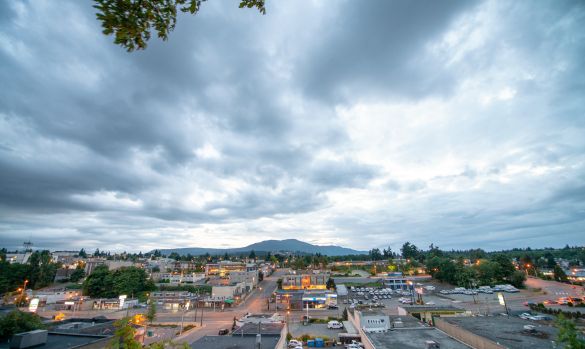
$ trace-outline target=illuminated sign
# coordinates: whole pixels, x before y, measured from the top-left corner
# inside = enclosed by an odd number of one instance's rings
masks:
[[[36,312],[36,311],[38,307],[39,302],[39,298],[33,298],[30,303],[29,306],[29,311],[32,312]]]
[[[120,295],[119,298],[119,307],[122,308],[124,304],[125,300],[127,297],[127,295]]]
[[[498,296],[499,304],[505,306],[505,302],[503,294],[500,292],[498,292]]]

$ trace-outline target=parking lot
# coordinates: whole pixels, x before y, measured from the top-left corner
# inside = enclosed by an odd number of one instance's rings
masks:
[[[326,324],[322,324],[312,323],[308,325],[304,325],[300,322],[295,322],[293,323],[289,323],[289,331],[294,338],[299,338],[303,335],[307,334],[311,336],[317,338],[325,338],[338,340],[338,334],[346,331],[343,329],[329,329]]]
[[[500,304],[496,293],[476,293],[472,294],[456,293],[445,294],[439,293],[446,287],[440,287],[430,284],[416,285],[418,288],[422,288],[422,300],[425,305],[448,306],[456,306],[479,314],[506,312],[505,308]],[[356,308],[378,308],[387,309],[386,313],[391,313],[396,312],[397,306],[412,305],[419,295],[413,291],[405,290],[391,290],[387,288],[361,287],[354,287],[354,290],[349,289],[348,296],[340,299],[339,303],[341,307]],[[519,296],[514,295],[514,300]]]

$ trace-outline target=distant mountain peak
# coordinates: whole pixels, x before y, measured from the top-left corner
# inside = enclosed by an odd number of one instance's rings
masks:
[[[346,255],[367,254],[367,251],[358,251],[353,249],[332,245],[323,246],[321,245],[315,245],[296,239],[289,239],[279,240],[271,239],[254,243],[245,247],[220,249],[214,248],[205,248],[197,247],[170,249],[160,249],[161,253],[168,254],[175,252],[182,255],[190,254],[193,255],[203,255],[207,253],[213,255],[226,254],[235,254],[248,253],[253,250],[257,253],[260,252],[288,252],[293,253],[297,252],[311,254],[319,253],[323,255],[334,256]]]

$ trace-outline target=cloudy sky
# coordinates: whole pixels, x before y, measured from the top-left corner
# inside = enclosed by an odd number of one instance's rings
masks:
[[[484,250],[585,244],[585,4],[581,1],[309,1],[268,1],[266,15],[237,7],[237,1],[208,1],[197,16],[181,16],[167,43],[152,39],[146,51],[128,53],[102,34],[91,1],[0,1],[0,245],[14,249],[30,238],[37,248],[146,251],[153,248],[199,246],[215,247],[240,246],[266,239],[296,238],[319,244],[335,244],[358,249],[392,246],[395,251],[407,240],[425,248],[432,242],[446,249],[480,247]]]

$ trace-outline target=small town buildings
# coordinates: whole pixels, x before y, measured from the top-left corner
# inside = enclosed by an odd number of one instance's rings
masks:
[[[247,293],[251,290],[256,287],[259,281],[258,278],[258,270],[255,268],[250,268],[250,270],[247,269],[246,271],[231,271],[229,274],[229,279],[230,283],[244,283]]]
[[[227,303],[232,303],[241,299],[242,296],[246,294],[246,285],[240,282],[240,283],[231,284],[227,285],[216,286],[212,286],[211,296],[207,299],[211,302],[228,301]]]
[[[282,288],[284,290],[325,290],[327,282],[330,277],[330,273],[324,273],[312,274],[304,273],[302,274],[289,274],[283,277]]]
[[[217,263],[210,263],[206,264],[205,269],[205,276],[217,276],[224,277],[228,276],[230,272],[235,271],[248,271],[248,264],[240,262],[236,262],[224,260]],[[255,263],[253,266],[255,267]]]
[[[567,278],[569,281],[574,282],[581,282],[585,281],[585,268],[572,268],[566,272]]]
[[[201,273],[190,272],[184,273],[168,273],[152,273],[152,277],[155,282],[174,284],[190,283],[191,284],[199,282],[205,280],[206,278],[205,274]]]
[[[176,311],[184,308],[188,305],[195,305],[197,301],[201,299],[202,296],[186,291],[157,291],[150,293],[151,301],[155,302],[159,306],[166,310]]]
[[[55,304],[59,301],[63,301],[70,300],[76,298],[81,297],[82,293],[81,290],[67,290],[63,288],[61,289],[51,290],[33,291],[32,297],[39,299],[39,304]]]
[[[23,253],[17,252],[19,253],[7,253],[6,256],[6,261],[7,261],[12,264],[16,263],[19,264],[26,264],[32,254],[32,252],[21,252]]]
[[[427,278],[408,276],[404,276],[399,272],[395,272],[393,273],[388,273],[388,277],[383,278],[383,283],[385,287],[390,288],[394,290],[413,290],[415,283]]]

